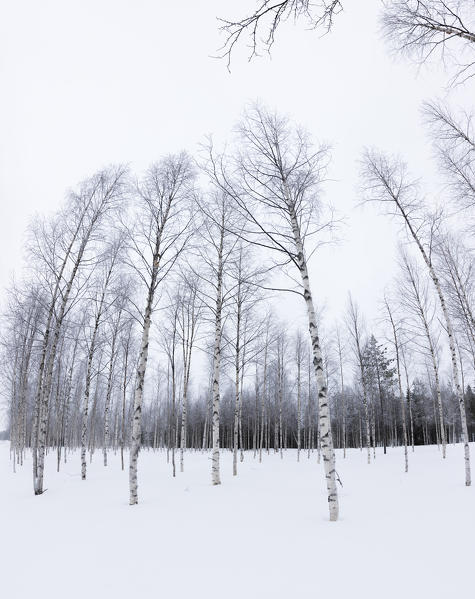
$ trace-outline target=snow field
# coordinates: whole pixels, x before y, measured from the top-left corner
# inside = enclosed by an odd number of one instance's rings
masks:
[[[120,468],[120,456],[110,453],[109,467],[103,468],[101,451],[96,451],[85,482],[81,480],[79,452],[70,454],[57,474],[54,451],[47,456],[45,494],[33,497],[30,455],[14,475],[7,442],[0,442],[1,517],[0,570],[2,597],[9,599],[109,598],[154,597],[207,599],[323,597],[328,591],[333,598],[439,598],[471,593],[472,541],[475,531],[475,490],[464,486],[463,446],[448,446],[448,456],[444,462],[436,446],[420,447],[409,454],[409,474],[403,473],[403,448],[389,449],[385,457],[379,449],[374,463],[367,465],[365,451],[349,450],[345,460],[337,450],[337,470],[344,486],[340,490],[340,521],[329,523],[323,468],[314,452],[309,460],[305,451],[297,464],[295,450],[286,450],[282,461],[277,453],[263,454],[262,464],[248,451],[236,477],[232,477],[232,453],[221,452],[222,486],[211,487],[211,454],[189,451],[185,457],[185,471],[172,478],[165,452],[142,451],[139,460],[139,506],[128,506],[128,455],[124,473]]]

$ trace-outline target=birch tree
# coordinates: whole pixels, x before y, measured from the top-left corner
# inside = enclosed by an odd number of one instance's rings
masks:
[[[391,328],[394,350],[396,358],[396,369],[400,402],[401,415],[404,450],[405,472],[408,472],[408,440],[406,418],[405,398],[403,391],[401,375],[401,368],[399,327],[392,308],[386,296],[384,299],[384,306],[386,310]]]
[[[459,408],[464,448],[465,480],[466,487],[471,485],[470,458],[467,423],[463,393],[460,383],[459,372],[453,328],[446,301],[433,259],[432,244],[434,237],[434,228],[438,224],[425,210],[425,206],[420,198],[418,184],[409,178],[406,165],[399,160],[390,158],[374,151],[365,153],[362,172],[364,183],[364,195],[368,201],[375,201],[387,208],[389,214],[401,220],[408,235],[415,245],[426,266],[438,297],[448,338],[452,368],[452,376],[455,387]]]
[[[301,330],[299,330],[295,337],[295,358],[297,369],[296,381],[297,391],[297,461],[300,461],[301,441],[302,415],[302,368],[304,357],[304,343]]]
[[[404,270],[403,279],[400,284],[400,288],[404,306],[407,311],[413,313],[417,320],[415,326],[411,328],[412,333],[419,337],[423,338],[422,346],[423,350],[429,353],[434,376],[441,435],[442,453],[444,459],[446,456],[446,443],[445,428],[442,404],[438,360],[436,350],[436,341],[431,330],[431,318],[429,304],[427,287],[422,283],[418,272],[416,266],[406,253],[401,252],[401,264]]]
[[[310,0],[258,0],[254,11],[244,17],[240,16],[233,19],[219,19],[225,38],[224,44],[219,51],[221,57],[226,57],[229,68],[234,47],[241,41],[250,47],[250,59],[258,55],[261,49],[269,53],[275,41],[276,34],[280,24],[288,20],[303,20],[310,29],[322,28],[328,32],[331,28],[335,17],[343,8],[341,0],[325,0],[316,4]]]
[[[206,197],[199,200],[199,207],[202,217],[200,232],[203,243],[202,247],[197,248],[197,256],[200,261],[201,265],[199,270],[190,265],[196,276],[201,280],[200,291],[201,298],[208,314],[208,319],[213,328],[212,363],[212,386],[211,417],[212,439],[211,477],[212,485],[221,485],[220,468],[220,422],[221,378],[224,322],[227,316],[227,308],[235,290],[235,284],[229,279],[229,270],[238,239],[230,233],[236,228],[236,214],[229,196],[226,191],[214,186]]]
[[[108,300],[109,286],[113,284],[113,280],[120,258],[120,253],[122,248],[120,239],[112,243],[112,244],[98,276],[99,280],[97,284],[97,288],[91,301],[93,309],[91,332],[91,336],[88,341],[87,362],[84,396],[81,441],[81,478],[85,481],[87,468],[86,455],[86,449],[88,425],[90,389],[93,375],[93,362],[98,342],[98,338],[103,317],[108,307]]]
[[[250,246],[239,239],[234,250],[232,259],[229,265],[229,278],[231,283],[230,314],[230,326],[231,334],[225,332],[226,341],[232,348],[233,355],[231,359],[234,373],[234,411],[233,434],[233,476],[237,475],[237,459],[239,445],[241,448],[241,461],[243,461],[242,422],[242,392],[245,370],[249,362],[253,360],[256,354],[255,342],[259,338],[261,326],[252,320],[252,313],[256,308],[259,301],[260,284],[262,283],[262,273],[254,265]]]
[[[181,424],[180,447],[180,471],[184,472],[184,452],[187,446],[188,404],[188,396],[191,367],[191,360],[194,346],[196,341],[203,310],[203,305],[199,297],[198,290],[198,279],[190,275],[185,276],[179,298],[178,327],[182,351],[183,374],[182,409]]]
[[[363,403],[365,431],[365,435],[367,452],[367,461],[369,465],[371,461],[370,445],[371,441],[370,432],[370,422],[365,368],[363,354],[363,342],[362,335],[363,335],[361,318],[358,307],[352,299],[350,294],[348,305],[347,327],[352,339],[354,352],[359,371],[359,378],[361,384],[363,395],[362,399]]]
[[[447,296],[450,313],[457,325],[462,337],[469,348],[475,347],[475,290],[473,280],[473,274],[475,266],[473,255],[465,246],[452,235],[445,235],[436,246],[436,251],[438,258],[438,264],[443,276],[442,280],[444,292]],[[472,363],[475,365],[475,358]]]
[[[38,374],[37,394],[35,399],[33,465],[34,493],[38,495],[43,493],[43,481],[50,393],[57,349],[64,321],[70,308],[79,271],[85,265],[89,266],[87,251],[94,242],[98,240],[105,218],[123,201],[126,172],[123,167],[112,167],[98,173],[81,184],[78,193],[71,192],[66,208],[50,225],[35,227],[32,232],[31,251],[47,271],[49,289],[49,304],[46,310],[46,322],[43,333],[41,355]]]
[[[475,62],[475,22],[473,12],[473,4],[471,0],[392,0],[385,3],[382,18],[383,31],[393,48],[422,62],[437,53],[444,59],[450,57],[455,64],[457,69],[456,80],[465,80],[471,76]]]
[[[426,122],[432,135],[439,165],[447,178],[450,191],[450,197],[457,207],[464,210],[464,216],[468,217],[472,228],[474,224],[473,220],[475,204],[475,133],[473,125],[473,114],[469,111],[458,114],[449,108],[441,102],[426,102],[423,107],[423,112]]]
[[[306,246],[315,241],[315,237],[321,241],[331,226],[332,215],[325,221],[324,208],[319,195],[321,183],[329,160],[328,147],[314,148],[307,133],[297,127],[292,126],[288,119],[281,117],[255,105],[247,110],[238,128],[239,141],[241,148],[234,160],[232,172],[226,169],[225,162],[210,154],[211,168],[215,181],[231,196],[247,224],[239,236],[260,247],[268,249],[279,258],[274,266],[294,268],[300,279],[292,291],[303,298],[307,311],[315,374],[318,386],[320,434],[327,486],[330,520],[338,520],[338,499],[335,475],[335,459],[330,421],[330,414],[323,360],[308,269],[308,260],[318,246],[317,241],[307,256]]]
[[[145,306],[141,316],[141,339],[134,397],[129,473],[130,506],[138,503],[137,463],[141,442],[141,421],[145,376],[149,351],[150,330],[158,287],[173,267],[186,245],[191,231],[190,203],[194,178],[194,171],[190,157],[185,153],[168,156],[149,168],[142,183],[137,187],[140,212],[135,228],[129,237],[130,241],[131,251],[137,261],[135,269],[145,291]]]
[[[119,353],[117,348],[119,343],[121,330],[123,326],[124,319],[128,298],[130,294],[130,282],[123,276],[118,279],[117,288],[113,290],[113,295],[115,296],[112,300],[113,304],[108,324],[108,333],[110,353],[108,369],[104,410],[104,427],[103,456],[104,466],[107,466],[107,462],[108,450],[110,442],[110,424],[112,393],[113,393],[117,362]]]
[[[167,410],[168,422],[167,462],[171,448],[172,476],[176,477],[176,468],[175,453],[178,441],[178,419],[177,406],[179,399],[180,377],[184,379],[185,375],[185,363],[180,365],[178,356],[180,347],[179,330],[180,295],[178,290],[175,289],[167,295],[167,307],[165,311],[166,322],[162,324],[162,335],[161,344],[164,352],[167,358],[167,400],[168,410]]]

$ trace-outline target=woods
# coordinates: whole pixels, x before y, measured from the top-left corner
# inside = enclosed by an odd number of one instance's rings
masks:
[[[401,156],[373,147],[360,150],[358,202],[367,209],[400,225],[399,262],[392,283],[380,293],[378,315],[367,314],[348,288],[346,310],[330,319],[323,301],[332,283],[318,273],[329,255],[323,250],[344,238],[345,215],[325,197],[332,165],[332,147],[288,116],[257,102],[247,103],[225,140],[207,136],[195,153],[184,150],[159,156],[140,174],[121,164],[107,166],[80,182],[54,214],[34,217],[25,237],[26,266],[8,288],[1,318],[1,382],[8,405],[8,432],[13,468],[21,467],[31,451],[34,496],[45,492],[45,456],[56,452],[56,470],[78,454],[81,480],[87,480],[88,466],[99,452],[105,468],[112,454],[119,454],[123,471],[129,454],[129,505],[139,503],[140,453],[144,450],[165,451],[173,479],[185,473],[188,454],[210,453],[210,478],[213,488],[222,485],[222,451],[232,452],[232,475],[238,477],[242,461],[252,459],[262,463],[271,452],[281,457],[295,447],[298,462],[314,457],[323,465],[330,521],[339,520],[339,478],[335,449],[360,449],[368,465],[397,446],[403,448],[402,472],[411,470],[411,457],[419,445],[436,444],[444,461],[452,444],[464,444],[464,486],[471,486],[470,442],[475,441],[475,313],[473,283],[473,208],[475,201],[474,136],[471,112],[455,109],[449,101],[431,99],[422,105],[423,120],[444,185],[443,202]],[[384,3],[379,21],[383,39],[395,53],[422,66],[432,59],[453,65],[452,85],[465,85],[472,74],[475,36],[469,2],[394,0]],[[247,17],[220,20],[224,41],[220,56],[229,62],[245,38],[250,41],[251,59],[263,48],[270,52],[283,22],[290,20],[330,33],[336,28],[347,3],[288,0],[274,4],[261,0]]]
[[[470,539],[475,530],[472,464],[475,441],[475,132],[473,128],[475,0],[220,0],[169,2],[26,1],[5,4],[0,21],[2,147],[0,154],[0,435],[1,590],[7,599],[120,598],[151,595],[216,599],[320,597],[382,599],[467,597],[472,593]]]
[[[331,520],[338,519],[338,492],[334,448],[364,448],[369,465],[378,448],[404,447],[404,471],[410,469],[410,446],[437,443],[444,459],[449,442],[465,444],[465,485],[471,485],[469,443],[475,436],[474,353],[475,332],[471,278],[473,255],[460,239],[455,244],[444,212],[432,212],[403,161],[369,150],[361,161],[362,200],[379,204],[387,214],[399,219],[409,241],[401,248],[400,271],[389,294],[381,298],[381,320],[369,326],[359,305],[349,296],[347,313],[335,324],[316,308],[312,286],[308,264],[319,259],[322,245],[333,242],[339,224],[333,208],[325,203],[323,184],[331,156],[328,146],[314,146],[308,133],[288,119],[257,104],[247,108],[225,152],[218,152],[210,140],[203,159],[194,160],[185,153],[167,156],[151,166],[138,184],[124,167],[109,167],[81,183],[56,215],[33,222],[28,233],[29,268],[9,291],[7,309],[3,312],[2,376],[9,389],[11,450],[14,467],[22,465],[26,451],[33,451],[33,488],[36,495],[43,494],[45,453],[57,451],[57,469],[79,447],[81,478],[86,479],[87,463],[100,448],[107,467],[109,451],[120,452],[124,468],[124,450],[129,448],[130,505],[137,504],[140,448],[166,450],[175,477],[177,452],[182,473],[188,451],[211,451],[211,481],[220,485],[220,451],[231,450],[234,476],[248,449],[261,461],[267,452],[282,453],[293,447],[323,459]],[[459,133],[445,109],[432,107],[430,127],[455,189],[454,202],[459,204],[460,171],[451,169],[448,155],[459,152]],[[273,312],[274,294],[299,296],[307,315],[295,330]],[[471,181],[471,154],[463,167],[463,184]],[[467,133],[460,143],[472,144]]]

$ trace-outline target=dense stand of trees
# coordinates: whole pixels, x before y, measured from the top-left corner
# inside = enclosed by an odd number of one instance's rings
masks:
[[[353,297],[336,324],[317,312],[312,292],[328,285],[325,280],[310,281],[309,265],[323,243],[330,241],[337,222],[320,194],[331,152],[324,146],[315,147],[308,133],[287,119],[256,104],[245,111],[231,143],[221,152],[210,141],[197,161],[185,152],[163,157],[137,182],[124,166],[109,166],[81,183],[52,218],[37,217],[30,226],[26,246],[27,268],[11,286],[2,316],[1,379],[9,407],[9,435],[14,468],[23,463],[26,451],[31,451],[34,494],[44,493],[45,454],[55,452],[57,470],[72,455],[79,455],[82,479],[86,479],[88,460],[98,451],[107,467],[109,451],[119,452],[125,469],[124,450],[129,450],[130,505],[137,504],[140,447],[166,449],[174,477],[178,451],[181,471],[186,468],[186,450],[211,450],[211,481],[220,485],[220,450],[232,450],[234,476],[247,449],[260,461],[265,453],[297,448],[297,459],[314,452],[323,459],[331,521],[339,518],[334,448],[361,448],[369,464],[377,455],[376,448],[404,447],[404,469],[410,469],[410,454],[416,445],[438,443],[444,459],[448,443],[463,442],[466,486],[471,484],[469,441],[475,440],[475,299],[473,285],[474,249],[462,242],[453,220],[427,200],[422,185],[401,159],[368,149],[361,161],[362,196],[399,221],[407,240],[400,252],[400,273],[381,301],[381,317],[369,326]],[[467,2],[394,0],[386,3],[382,20],[385,33],[397,49],[424,60],[436,50],[468,52],[475,41]],[[466,217],[463,225],[473,233],[472,213],[475,202],[475,138],[470,114],[461,117],[442,104],[428,103],[424,110],[451,201]],[[223,51],[228,57],[244,32],[251,32],[253,53],[258,48],[262,23],[270,27],[263,44],[269,49],[281,20],[292,16],[329,29],[345,2],[313,3],[297,0],[258,3],[256,12],[242,20],[223,22],[229,37]],[[290,326],[276,317],[270,299],[278,293],[298,299],[307,324]],[[473,62],[458,63],[457,79],[469,77]]]
[[[284,118],[256,105],[245,112],[233,144],[224,155],[209,144],[205,159],[198,164],[185,153],[168,156],[152,166],[138,184],[123,167],[108,167],[78,186],[58,213],[47,219],[37,218],[30,225],[27,246],[28,266],[22,278],[11,286],[2,319],[2,378],[9,403],[11,446],[15,464],[22,464],[26,450],[32,450],[34,493],[43,493],[45,452],[56,451],[58,470],[73,448],[79,448],[82,478],[86,479],[88,458],[100,450],[106,466],[109,451],[120,451],[124,469],[124,449],[130,449],[130,504],[138,502],[138,459],[140,447],[166,448],[175,476],[177,451],[182,472],[186,467],[186,449],[212,450],[212,483],[220,484],[220,448],[232,450],[234,475],[247,449],[260,459],[266,451],[282,452],[291,447],[323,455],[332,519],[338,514],[334,448],[365,447],[368,463],[376,457],[376,447],[405,446],[405,470],[409,467],[410,448],[419,444],[438,443],[445,458],[447,442],[465,442],[466,484],[470,484],[469,440],[475,439],[475,397],[472,391],[475,361],[475,310],[472,284],[473,252],[448,233],[449,220],[425,204],[404,163],[372,151],[362,161],[363,194],[401,220],[409,242],[401,249],[400,272],[389,294],[381,298],[381,319],[369,328],[359,305],[349,296],[347,313],[333,326],[314,310],[307,263],[333,235],[335,220],[321,197],[320,189],[330,157],[327,147],[314,147],[307,133]],[[269,298],[277,293],[300,297],[307,310],[308,336],[303,325],[291,329],[274,315]],[[454,149],[443,145],[444,157]],[[465,184],[472,171],[464,171]],[[467,133],[462,142],[472,143]]]

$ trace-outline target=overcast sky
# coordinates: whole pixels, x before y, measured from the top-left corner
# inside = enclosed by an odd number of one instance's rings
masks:
[[[349,288],[370,318],[375,315],[382,291],[393,275],[397,229],[372,206],[357,208],[358,158],[364,145],[404,154],[416,173],[425,176],[435,191],[439,186],[428,140],[419,116],[422,100],[448,96],[456,106],[473,94],[473,85],[446,92],[447,74],[432,64],[419,71],[404,60],[392,60],[378,33],[379,0],[349,0],[336,20],[334,29],[327,37],[288,22],[280,28],[272,54],[248,63],[244,47],[235,54],[231,74],[223,61],[212,58],[221,42],[216,16],[236,16],[255,1],[210,0],[169,2],[154,0],[28,0],[4,1],[0,10],[1,141],[0,172],[0,302],[13,269],[20,268],[25,227],[34,213],[53,211],[59,206],[67,189],[105,164],[126,161],[138,173],[163,154],[185,148],[194,152],[205,134],[212,132],[223,139],[231,129],[246,101],[257,99],[289,115],[308,128],[316,140],[326,140],[333,145],[332,183],[327,184],[326,194],[347,222],[340,245],[316,255],[311,270],[314,291],[319,305],[326,304],[332,319],[345,305]]]

